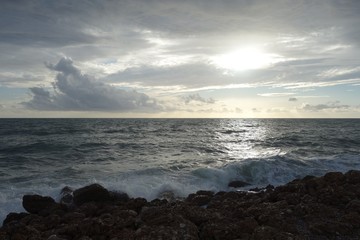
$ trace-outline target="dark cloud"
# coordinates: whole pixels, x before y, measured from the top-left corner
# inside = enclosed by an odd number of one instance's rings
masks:
[[[288,101],[293,102],[299,101],[298,100],[298,99],[294,97],[292,97],[288,99]]]
[[[53,84],[53,93],[50,93],[47,89],[39,87],[30,88],[32,98],[30,101],[23,103],[27,108],[39,110],[90,111],[116,111],[123,112],[127,111],[132,112],[149,112],[160,111],[161,107],[157,104],[156,100],[151,98],[145,94],[134,91],[127,91],[110,86],[97,81],[92,77],[82,73],[78,68],[74,66],[72,60],[63,57],[56,65],[49,64],[48,68],[58,73]]]

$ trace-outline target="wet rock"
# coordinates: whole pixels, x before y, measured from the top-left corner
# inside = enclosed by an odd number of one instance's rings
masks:
[[[23,198],[22,204],[25,210],[30,213],[36,214],[45,209],[50,208],[56,205],[56,203],[54,199],[50,197],[45,197],[38,195],[24,195]]]
[[[165,191],[160,194],[159,195],[159,199],[162,200],[166,200],[168,202],[174,202],[176,199],[174,192],[170,191]]]
[[[208,204],[211,200],[212,199],[212,195],[193,194],[192,194],[190,194],[186,199],[186,201],[193,205],[199,206],[203,206]]]
[[[233,181],[229,182],[228,187],[239,188],[251,185],[251,184],[248,183],[243,181],[237,180],[235,181]]]
[[[73,191],[70,187],[66,186],[61,190],[60,194],[61,196],[60,203],[64,204],[68,206],[72,206],[73,204]]]
[[[98,184],[94,184],[75,190],[73,193],[74,198],[73,199],[75,204],[79,206],[87,202],[102,202],[109,201],[111,198],[109,191],[100,185]]]
[[[266,191],[272,191],[275,187],[272,185],[270,184],[265,187],[260,187],[262,188],[257,187],[249,189],[249,191],[257,192]]]
[[[211,191],[200,190],[196,192],[196,195],[201,195],[210,196],[210,197],[214,196],[214,192],[212,191]]]
[[[112,201],[119,202],[126,202],[130,199],[127,193],[122,192],[118,191],[110,191],[109,194],[110,194],[110,198]]]

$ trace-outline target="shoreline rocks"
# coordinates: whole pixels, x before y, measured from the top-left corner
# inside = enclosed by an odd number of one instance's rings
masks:
[[[24,208],[29,213],[9,213],[0,230],[0,239],[30,239],[49,239],[53,240],[92,239],[208,239],[294,239],[360,239],[360,171],[353,170],[344,174],[339,172],[330,172],[321,177],[308,176],[302,179],[296,179],[284,185],[276,187],[270,186],[252,191],[239,191],[223,192],[199,191],[182,200],[174,198],[155,199],[149,202],[142,198],[129,198],[126,193],[118,193],[109,191],[96,183],[73,191],[69,188],[65,189],[62,194],[65,199],[58,204],[50,197],[35,195],[25,195],[23,199]]]

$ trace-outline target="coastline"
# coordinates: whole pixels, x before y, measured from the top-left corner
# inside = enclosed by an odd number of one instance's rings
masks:
[[[156,199],[150,202],[142,198],[129,198],[126,193],[111,192],[96,184],[74,190],[63,188],[61,202],[56,202],[50,197],[34,195],[25,195],[23,199],[23,206],[28,213],[9,213],[0,230],[0,239],[47,239],[51,240],[78,239],[189,239],[358,239],[360,235],[360,171],[352,170],[344,174],[339,172],[330,172],[321,177],[308,176],[302,179],[297,179],[276,188],[252,189],[255,191],[236,191],[215,193],[208,191],[199,191],[182,200],[173,198],[171,192],[164,193],[162,199]]]

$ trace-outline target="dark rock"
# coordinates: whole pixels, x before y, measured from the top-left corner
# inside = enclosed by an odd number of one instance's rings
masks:
[[[130,199],[127,193],[115,191],[110,191],[109,194],[110,194],[110,198],[112,201],[121,202],[126,202]]]
[[[333,184],[339,184],[345,180],[345,176],[340,172],[328,172],[330,173],[326,173],[323,178],[324,178],[325,181],[330,183]]]
[[[80,206],[77,210],[78,211],[83,214],[85,214],[85,216],[90,217],[96,216],[96,214],[98,210],[98,206],[93,202],[87,202],[89,203],[85,203]]]
[[[3,226],[7,225],[7,224],[15,221],[16,222],[20,221],[23,218],[29,215],[28,213],[17,213],[11,212],[13,213],[9,213],[3,222]]]
[[[131,199],[127,202],[125,206],[126,206],[126,209],[133,210],[138,213],[139,213],[144,206],[148,204],[147,200],[143,198],[134,198],[136,199]]]
[[[356,199],[355,199],[351,201],[346,205],[346,209],[350,212],[356,212],[360,213],[360,200]]]
[[[235,220],[229,219],[224,219],[216,221],[211,221],[207,223],[206,223],[202,226],[199,234],[201,239],[249,239],[249,234],[245,231],[252,231],[248,229],[246,229],[246,230],[241,228],[242,224],[242,221]],[[257,222],[256,225],[257,227]]]
[[[208,204],[211,201],[212,197],[211,195],[202,195],[194,194],[190,194],[186,200],[188,202],[193,205],[199,206],[203,206]]]
[[[347,182],[351,183],[352,184],[359,184],[360,182],[360,171],[358,170],[352,170],[348,171],[345,175]]]
[[[52,207],[57,204],[56,203],[54,199],[50,197],[45,197],[38,195],[24,195],[22,204],[25,210],[30,213],[36,214],[45,209],[47,209]]]
[[[75,204],[79,206],[87,202],[103,202],[111,200],[110,194],[108,190],[98,184],[93,184],[88,186],[78,189],[73,192],[74,197],[73,199]]]
[[[214,196],[214,192],[212,191],[211,191],[200,190],[196,192],[197,195],[201,195],[210,196],[210,197]]]
[[[166,199],[156,199],[152,200],[149,204],[151,206],[161,206],[165,205],[169,203]]]
[[[256,228],[252,236],[252,239],[256,240],[271,239],[275,239],[275,236],[278,231],[277,230],[277,229],[267,226],[258,226],[260,227]]]
[[[72,206],[73,204],[73,191],[70,187],[66,186],[61,190],[60,194],[61,196],[60,203],[64,204],[68,206]]]
[[[137,229],[136,234],[136,239],[182,239],[197,240],[199,239],[198,234],[198,230],[195,224],[189,221],[178,215],[168,214],[164,214],[154,218],[148,221],[144,225]]]
[[[248,183],[243,181],[237,180],[235,181],[233,181],[229,182],[228,187],[239,188],[251,185],[251,184]]]

